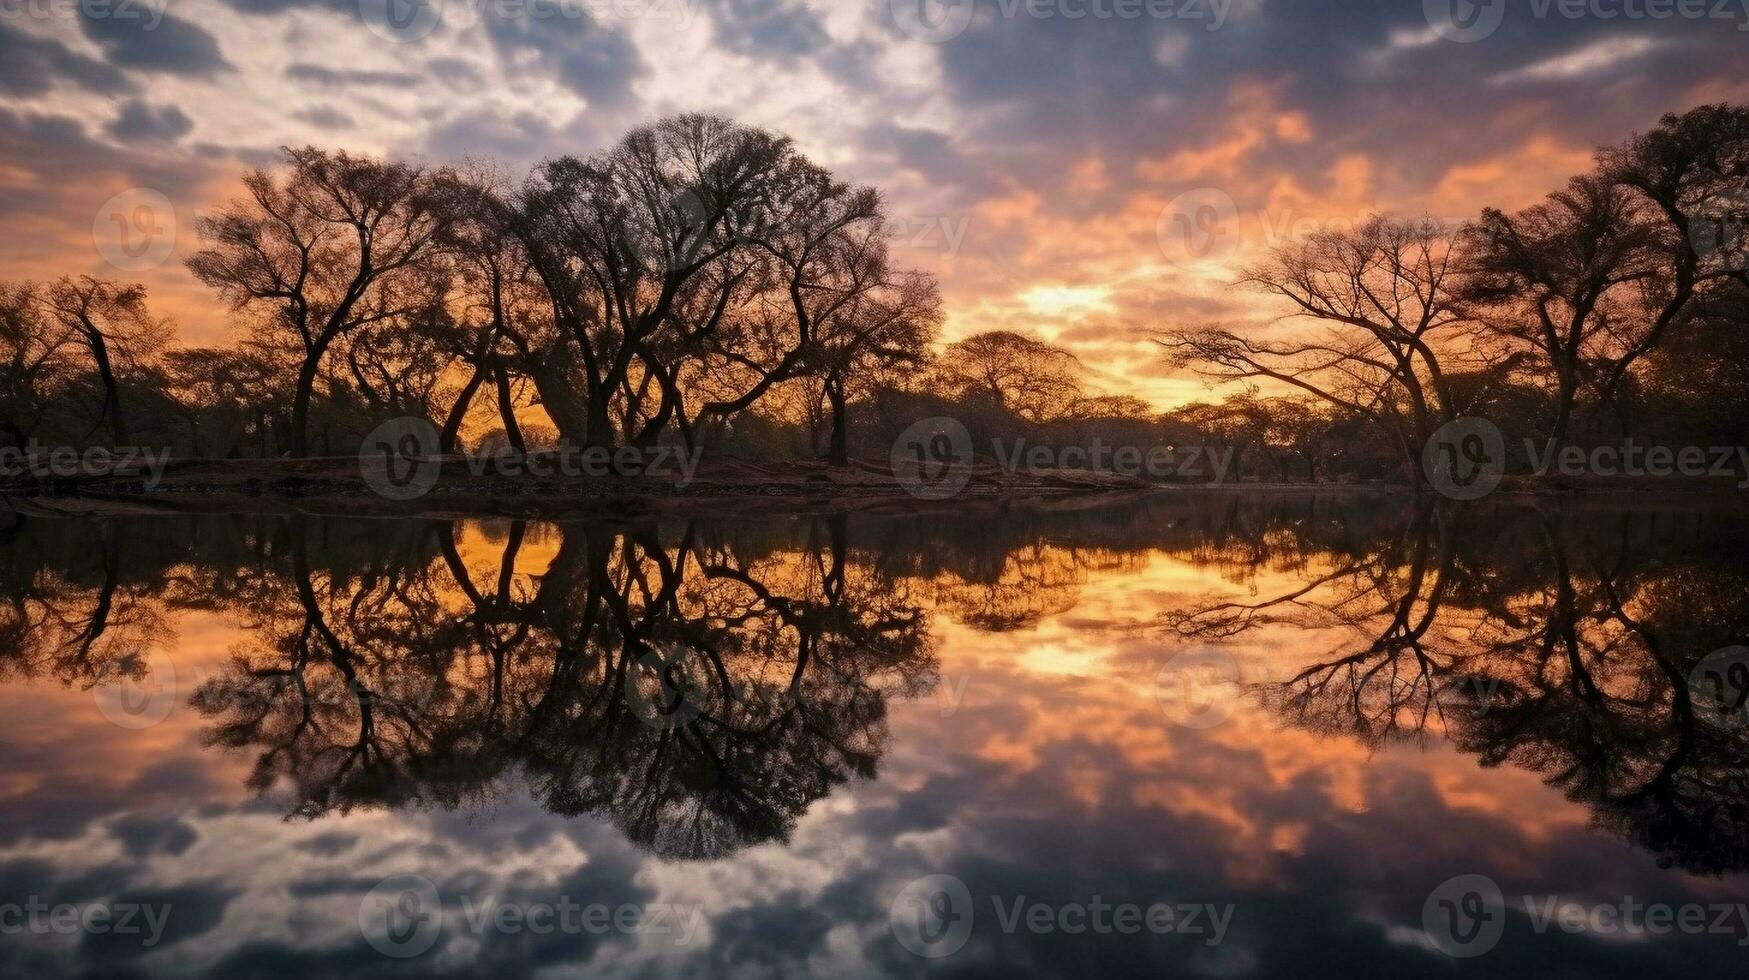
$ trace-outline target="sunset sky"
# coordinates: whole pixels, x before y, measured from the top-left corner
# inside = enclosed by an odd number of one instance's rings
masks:
[[[1229,285],[1246,259],[1321,222],[1354,222],[1373,209],[1462,220],[1484,206],[1522,207],[1588,165],[1592,150],[1700,102],[1749,101],[1749,0],[1561,3],[1451,0],[1033,0],[923,0],[851,0],[454,0],[437,9],[386,10],[379,0],[0,0],[0,279],[86,272],[145,281],[188,345],[224,343],[234,335],[225,315],[180,264],[196,247],[194,216],[232,193],[242,168],[272,161],[279,145],[315,144],[442,162],[489,155],[516,169],[549,155],[594,152],[634,125],[671,113],[703,109],[783,131],[839,174],[883,187],[891,204],[900,261],[938,272],[948,307],[947,340],[994,327],[1027,331],[1072,347],[1107,391],[1144,395],[1163,407],[1199,396],[1202,383],[1161,368],[1146,336],[1167,325],[1258,322],[1280,311]],[[135,215],[157,192],[174,208],[149,224],[175,241],[130,259],[111,214]],[[1178,214],[1226,236],[1196,259],[1176,232]]]

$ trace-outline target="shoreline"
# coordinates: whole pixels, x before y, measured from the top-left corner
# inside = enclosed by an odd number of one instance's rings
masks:
[[[29,477],[0,480],[0,499],[51,502],[54,510],[123,509],[168,512],[275,512],[397,517],[439,516],[628,517],[696,512],[786,514],[844,511],[915,513],[1097,503],[1120,499],[1183,494],[1367,495],[1412,498],[1435,491],[1388,483],[1305,483],[1285,482],[1155,483],[1140,478],[1085,470],[1008,471],[989,461],[966,467],[963,488],[945,496],[914,494],[883,459],[860,459],[840,468],[809,459],[776,463],[721,458],[700,466],[690,479],[483,474],[470,469],[462,456],[433,458],[437,469],[429,491],[401,500],[377,493],[355,456],[298,459],[169,460],[156,481],[139,471],[69,477]],[[1590,478],[1509,476],[1482,501],[1654,507],[1670,503],[1709,509],[1749,509],[1749,492],[1717,479],[1620,477]]]

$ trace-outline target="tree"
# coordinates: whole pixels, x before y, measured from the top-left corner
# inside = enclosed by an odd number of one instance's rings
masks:
[[[1288,301],[1292,317],[1309,318],[1327,328],[1317,335],[1264,340],[1221,328],[1165,331],[1157,339],[1174,365],[1190,366],[1216,381],[1242,381],[1266,378],[1297,388],[1340,410],[1369,419],[1396,441],[1406,476],[1421,483],[1421,449],[1438,425],[1453,418],[1454,410],[1444,379],[1438,339],[1460,321],[1455,306],[1452,248],[1443,228],[1431,221],[1399,221],[1375,216],[1357,229],[1324,231],[1278,249],[1268,262],[1247,272],[1241,282]]]
[[[1672,269],[1671,256],[1685,249],[1630,189],[1596,173],[1578,177],[1544,202],[1511,216],[1491,208],[1461,235],[1462,296],[1477,321],[1512,349],[1532,349],[1551,367],[1555,380],[1556,412],[1549,435],[1558,449],[1567,446],[1574,407],[1582,385],[1610,376],[1619,363],[1653,346],[1679,308],[1678,295],[1689,292],[1681,268]]]
[[[117,377],[117,365],[138,365],[163,348],[170,334],[169,323],[153,319],[147,308],[145,287],[137,284],[123,286],[90,276],[63,277],[40,291],[39,300],[47,321],[87,354],[103,392],[103,401],[98,410],[94,428],[109,420],[112,437],[117,446],[127,444],[129,437]]]
[[[42,317],[36,287],[29,283],[0,283],[0,434],[8,445],[23,446],[40,421],[50,390],[56,379],[69,340],[64,331],[53,328]]]
[[[1650,328],[1608,370],[1600,385],[1603,398],[1613,398],[1634,363],[1654,349],[1691,299],[1696,289],[1720,280],[1730,279],[1749,287],[1749,107],[1721,104],[1700,106],[1684,114],[1667,114],[1654,131],[1634,137],[1601,155],[1601,172],[1606,178],[1638,192],[1664,217],[1671,269],[1669,288]]]
[[[991,331],[949,345],[937,368],[944,386],[953,397],[979,399],[1007,411],[1031,424],[1042,424],[1064,416],[1082,395],[1081,365],[1072,353],[1049,343],[1009,331]]]
[[[855,301],[821,320],[818,339],[821,349],[822,389],[832,413],[831,433],[826,458],[831,465],[845,466],[849,461],[849,400],[856,388],[867,388],[867,382],[887,369],[904,365],[920,367],[926,362],[928,349],[943,319],[936,280],[924,273],[912,272],[895,275],[885,272],[885,248],[882,242],[879,258],[870,262],[883,272],[871,280],[877,287],[862,292]]]
[[[187,261],[191,271],[238,310],[258,313],[260,330],[299,351],[301,358],[293,393],[289,452],[296,457],[308,456],[310,406],[325,356],[338,339],[360,328],[427,310],[441,298],[444,287],[429,258],[443,243],[455,220],[461,199],[452,173],[307,147],[285,150],[286,168],[280,176],[257,168],[243,178],[247,196],[200,220],[199,231],[207,246]]]
[[[567,156],[543,163],[518,198],[517,232],[549,297],[552,321],[574,346],[585,418],[560,410],[554,417],[562,435],[593,445],[615,442],[613,410],[619,403],[621,430],[635,430],[635,441],[653,440],[681,409],[671,350],[663,357],[660,333],[675,330],[673,314],[684,294],[709,282],[719,289],[733,285],[733,277],[701,278],[700,272],[723,260],[739,243],[737,231],[768,197],[763,182],[791,148],[788,139],[711,115],[687,114],[635,130],[610,149],[587,160]],[[661,386],[661,404],[643,420],[626,411],[624,395],[636,385],[640,369]]]

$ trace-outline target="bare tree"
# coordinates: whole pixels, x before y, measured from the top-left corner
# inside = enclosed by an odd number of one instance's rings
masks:
[[[1440,362],[1439,337],[1459,323],[1453,277],[1453,249],[1444,228],[1429,220],[1399,221],[1375,216],[1357,229],[1325,231],[1280,248],[1266,264],[1248,271],[1241,282],[1288,301],[1291,317],[1312,319],[1326,329],[1313,333],[1265,340],[1218,328],[1167,331],[1156,338],[1173,362],[1219,381],[1269,379],[1297,388],[1344,412],[1361,416],[1381,426],[1397,443],[1406,474],[1418,482],[1422,466],[1420,449],[1438,426],[1456,413]]]
[[[147,307],[145,287],[137,284],[120,285],[90,276],[64,277],[44,288],[38,296],[46,319],[87,354],[104,395],[93,428],[100,427],[107,417],[115,444],[125,444],[129,438],[117,377],[117,365],[136,365],[160,350],[167,343],[171,329],[167,322],[153,319]]]
[[[339,338],[370,324],[393,320],[430,307],[443,292],[429,259],[456,220],[459,197],[452,173],[307,147],[287,150],[283,175],[256,169],[243,178],[247,195],[199,222],[206,247],[187,261],[192,272],[238,309],[258,312],[260,330],[295,345],[302,357],[293,393],[290,454],[307,456],[310,406],[325,356]]]

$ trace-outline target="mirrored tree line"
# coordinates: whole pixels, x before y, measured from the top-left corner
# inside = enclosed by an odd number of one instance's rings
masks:
[[[640,846],[664,855],[704,857],[787,836],[806,809],[846,782],[877,777],[894,703],[935,696],[939,680],[931,617],[946,616],[977,631],[1020,631],[1074,606],[1091,575],[1140,565],[1157,551],[1213,569],[1248,597],[1187,604],[1165,624],[1181,636],[1214,643],[1274,628],[1308,627],[1349,639],[1306,652],[1249,691],[1282,723],[1374,744],[1443,737],[1484,763],[1532,770],[1591,810],[1597,822],[1671,863],[1703,873],[1744,868],[1749,859],[1744,760],[1749,729],[1710,717],[1702,660],[1749,635],[1749,529],[1707,513],[1551,511],[1283,495],[1189,499],[1014,513],[982,534],[945,518],[829,515],[791,524],[682,522],[628,526],[410,522],[368,539],[347,521],[250,517],[173,518],[120,535],[111,522],[66,521],[26,512],[5,531],[13,562],[0,582],[0,676],[90,687],[148,674],[147,648],[171,642],[181,612],[222,611],[246,636],[217,671],[175,695],[200,713],[207,742],[251,762],[249,786],[304,819],[368,808],[461,808],[526,791],[550,812],[609,820]],[[1262,576],[1294,584],[1276,594],[1256,587]]]
[[[1708,657],[1749,640],[1749,565],[1742,560],[1743,528],[1699,514],[1468,510],[1425,503],[1415,506],[1398,531],[1362,555],[1330,556],[1325,570],[1289,592],[1193,606],[1168,617],[1168,626],[1182,636],[1203,639],[1235,637],[1279,623],[1338,630],[1349,639],[1275,679],[1247,685],[1286,724],[1376,745],[1441,735],[1488,766],[1508,764],[1534,772],[1594,813],[1594,821],[1658,856],[1660,863],[1706,874],[1749,868],[1749,721],[1744,678],[1712,677]]]

